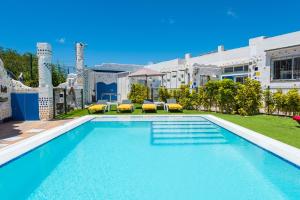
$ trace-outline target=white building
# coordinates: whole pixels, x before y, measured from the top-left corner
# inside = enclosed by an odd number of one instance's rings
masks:
[[[194,57],[187,53],[183,59],[176,59],[148,65],[146,67],[168,74],[164,77],[164,85],[168,88],[176,88],[183,84],[190,84],[193,86],[203,85],[208,79],[220,79],[229,78],[242,83],[246,77],[255,79],[261,82],[263,88],[269,87],[272,89],[281,89],[285,90],[293,88],[300,88],[300,31],[273,37],[260,37],[249,39],[249,45],[244,47],[229,50],[225,50],[223,46],[219,46],[217,51]]]
[[[128,85],[126,80],[121,80],[120,78],[127,75],[131,72],[144,67],[145,66],[133,64],[103,63],[87,69],[88,79],[87,77],[88,82],[87,86],[88,96],[88,103],[94,102],[100,100],[104,100],[113,101],[120,100],[122,95],[127,99]],[[124,90],[120,89],[124,88]]]

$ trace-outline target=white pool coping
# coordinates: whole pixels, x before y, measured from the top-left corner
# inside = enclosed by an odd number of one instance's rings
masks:
[[[266,136],[251,130],[238,125],[220,118],[216,117],[212,115],[206,115],[205,118],[214,123],[224,128],[245,139],[265,149],[286,160],[300,167],[300,149],[297,148],[284,143]]]
[[[56,127],[40,133],[31,137],[25,139],[0,149],[0,166],[10,161],[43,144],[59,136],[80,125],[94,118],[93,116],[84,116],[66,123],[66,124]]]
[[[300,149],[291,146],[251,130],[230,122],[211,115],[146,115],[106,115],[102,116],[96,115],[88,115],[71,121],[63,125],[43,132],[31,137],[25,139],[8,146],[0,149],[0,166],[16,158],[53,139],[86,122],[96,118],[100,119],[111,118],[115,119],[119,121],[129,121],[135,119],[139,119],[136,121],[144,121],[150,118],[161,117],[201,117],[205,118],[214,123],[215,123],[241,137],[267,150],[300,167]]]

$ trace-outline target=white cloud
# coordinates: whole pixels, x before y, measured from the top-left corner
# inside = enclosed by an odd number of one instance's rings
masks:
[[[232,9],[228,9],[226,13],[228,17],[229,16],[235,18],[237,18],[238,17],[236,13],[236,11],[235,13]]]
[[[66,40],[65,38],[59,38],[61,39],[57,39],[57,42],[61,44],[63,44],[67,41]]]

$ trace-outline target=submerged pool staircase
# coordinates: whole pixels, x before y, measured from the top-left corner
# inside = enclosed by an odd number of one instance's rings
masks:
[[[190,145],[211,144],[224,144],[227,142],[223,135],[220,132],[220,127],[204,119],[203,120],[191,121],[158,121],[152,122],[151,127],[151,145]]]

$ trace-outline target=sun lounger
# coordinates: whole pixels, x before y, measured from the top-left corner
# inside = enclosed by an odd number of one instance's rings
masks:
[[[88,107],[88,112],[91,113],[95,113],[100,112],[105,113],[105,112],[107,109],[107,101],[103,100],[99,100],[95,105],[92,105]]]
[[[123,100],[121,104],[117,106],[117,112],[121,112],[125,111],[132,112],[134,111],[134,106],[131,101],[132,100]]]
[[[177,100],[175,99],[167,99],[167,104],[166,102],[165,108],[168,112],[171,111],[182,111],[183,109],[183,107],[175,101]]]
[[[145,100],[142,106],[142,112],[145,112],[150,111],[155,112],[157,111],[157,107],[152,101],[146,100]]]

